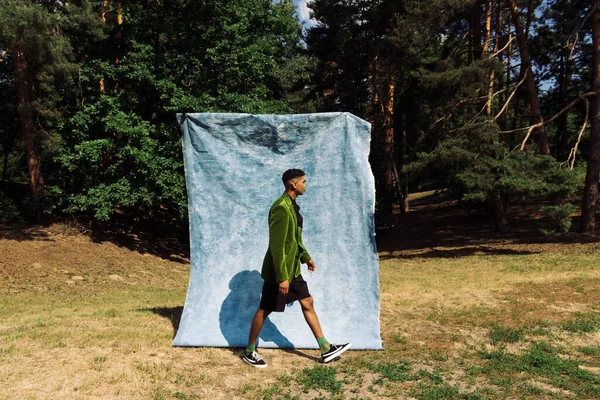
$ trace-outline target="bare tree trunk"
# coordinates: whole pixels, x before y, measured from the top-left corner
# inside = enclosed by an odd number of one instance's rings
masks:
[[[394,75],[391,73],[386,86],[386,96],[384,100],[383,132],[384,146],[383,145],[384,170],[385,178],[384,183],[386,188],[390,193],[394,193],[394,131],[393,127],[394,113],[394,96],[395,86]]]
[[[504,200],[502,195],[498,190],[490,204],[492,211],[493,217],[496,228],[498,231],[503,232],[507,231],[509,227],[508,223],[507,212],[508,204]]]
[[[571,37],[568,41],[567,48],[568,52],[564,58],[564,60],[561,64],[562,73],[560,76],[559,88],[560,98],[564,99],[568,98],[568,95],[571,90],[571,84],[574,65],[573,54],[575,41]],[[567,145],[568,143],[568,134],[567,130],[568,120],[568,114],[564,113],[557,121],[556,146],[556,159],[562,159],[566,158],[568,151]]]
[[[488,52],[490,47],[491,33],[492,10],[492,0],[487,0],[486,5],[485,31],[483,46],[483,52],[484,54]]]
[[[582,205],[581,224],[580,231],[583,233],[595,231],[596,209],[596,204],[598,192],[598,186],[600,171],[600,99],[596,96],[592,99],[591,114],[591,137],[589,147],[589,152],[588,163]],[[593,91],[600,93],[600,0],[594,0],[594,11],[592,17],[592,85]]]
[[[472,5],[471,12],[471,22],[470,20],[471,29],[473,60],[481,60],[482,56],[481,29],[481,0],[475,0]]]
[[[109,12],[108,7],[108,0],[103,0],[101,11],[101,18],[104,24],[106,24],[106,14]],[[105,86],[104,77],[102,76],[99,81],[99,92],[103,94],[105,90]]]
[[[401,110],[399,114],[400,118],[400,138],[401,142],[400,155],[400,164],[402,169],[406,164],[406,158],[408,150],[407,147],[407,129],[406,112]],[[402,171],[398,180],[399,185],[401,185],[401,213],[405,213],[409,211],[409,203],[408,199],[409,191],[407,174],[403,171]]]
[[[489,50],[491,38],[491,27],[493,8],[493,0],[487,0],[486,7],[485,34],[483,51],[486,56]],[[494,80],[494,70],[492,70],[489,77],[488,92],[486,106],[486,113],[491,116],[492,107],[492,103]],[[498,36],[495,36],[494,50],[498,50]]]
[[[508,27],[508,33],[507,37],[508,43],[506,58],[506,85],[507,93],[509,93],[511,89],[511,84],[512,64],[511,62],[512,58],[512,39],[513,41],[512,30],[509,22]],[[508,117],[507,113],[503,114],[504,118],[504,122],[505,130],[508,122]]]
[[[32,84],[28,69],[28,64],[24,54],[17,45],[12,49],[14,60],[14,65],[15,81],[17,94],[18,110],[24,142],[30,181],[30,186],[34,199],[38,198],[44,188],[44,182],[41,170],[41,163],[38,149],[34,124],[35,116],[32,102],[31,93]]]
[[[540,106],[531,63],[528,50],[527,38],[521,22],[521,19],[516,5],[515,0],[507,0],[510,7],[511,13],[517,36],[521,59],[521,68],[523,74],[527,74],[526,84],[529,101],[534,124],[543,122],[543,118],[541,114]],[[542,155],[550,155],[550,150],[544,126],[540,126],[535,130],[538,141],[539,150]]]

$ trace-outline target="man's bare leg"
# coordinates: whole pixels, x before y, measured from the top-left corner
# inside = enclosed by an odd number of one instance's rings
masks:
[[[263,368],[267,367],[267,363],[262,358],[256,351],[256,344],[258,337],[266,319],[270,313],[270,311],[266,311],[260,308],[259,307],[254,316],[251,324],[248,342],[246,349],[241,356],[242,360],[248,364],[258,368]]]
[[[316,313],[314,307],[314,302],[312,297],[308,297],[299,301],[301,305],[303,314],[306,321],[313,333],[316,339],[323,337],[323,333]]]
[[[324,337],[317,315],[314,309],[314,302],[311,296],[300,301],[305,319],[312,331],[316,339],[321,351],[321,356],[324,363],[327,363],[336,359],[350,347],[352,343],[338,344],[334,344],[330,345]]]
[[[266,319],[271,312],[270,311],[266,311],[260,308],[259,307],[254,316],[251,324],[248,342],[250,344],[256,344],[259,335]]]

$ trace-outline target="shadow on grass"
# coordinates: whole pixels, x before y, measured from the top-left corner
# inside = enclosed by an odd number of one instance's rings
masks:
[[[129,232],[125,227],[117,226],[109,226],[97,225],[92,231],[91,238],[95,243],[110,242],[120,247],[123,247],[143,254],[148,253],[159,257],[163,259],[184,264],[189,264],[189,230],[180,226],[175,226],[167,224],[154,223],[152,224],[141,224],[135,228],[135,232]]]
[[[592,234],[579,234],[575,232],[579,225],[579,216],[572,217],[572,230],[565,236],[544,236],[539,231],[541,217],[539,213],[539,204],[532,202],[512,205],[509,214],[510,229],[505,232],[497,231],[493,222],[483,209],[469,209],[443,194],[434,193],[414,200],[408,213],[404,214],[395,213],[393,226],[385,229],[378,230],[376,238],[378,251],[382,252],[415,251],[423,250],[418,254],[384,255],[380,259],[401,258],[452,258],[465,257],[480,253],[492,255],[504,255],[535,254],[535,252],[524,250],[520,251],[502,248],[502,245],[517,244],[565,243],[586,243],[599,242],[600,236]]]
[[[169,319],[172,325],[173,329],[173,337],[174,339],[179,328],[181,318],[183,310],[183,306],[178,307],[158,307],[146,309],[162,317]]]
[[[39,229],[39,225],[33,225],[18,223],[20,224],[0,224],[0,240],[13,240],[21,242],[22,241],[47,241],[51,240],[50,235],[46,231]]]
[[[319,357],[312,356],[301,351],[297,349],[291,349],[287,348],[285,349],[280,349],[283,351],[289,354],[305,358],[312,361],[320,363],[321,362],[322,362],[321,358]]]
[[[388,255],[384,255],[380,256],[380,260],[384,260],[398,258],[400,257],[404,259],[423,258],[458,258],[476,255],[521,255],[540,254],[536,251],[518,250],[503,248],[499,248],[487,246],[468,246],[454,249],[431,249],[431,250],[419,253],[403,254],[402,256]]]

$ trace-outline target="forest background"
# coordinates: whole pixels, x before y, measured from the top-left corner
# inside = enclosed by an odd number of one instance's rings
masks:
[[[67,218],[92,227],[102,224],[134,231],[158,224],[187,227],[187,205],[177,112],[295,113],[348,111],[372,123],[371,163],[377,186],[376,222],[381,226],[393,224],[394,203],[407,212],[409,191],[444,190],[468,210],[483,210],[500,231],[510,230],[510,205],[524,201],[535,204],[545,222],[545,234],[568,234],[573,213],[581,212],[579,232],[595,231],[600,154],[600,1],[567,0],[348,0],[315,0],[309,3],[314,23],[301,25],[292,0],[143,0],[126,2],[107,0],[3,0],[0,4],[0,168],[1,173],[0,222],[45,222]]]

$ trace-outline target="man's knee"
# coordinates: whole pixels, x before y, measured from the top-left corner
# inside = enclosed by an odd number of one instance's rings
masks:
[[[309,311],[314,311],[314,301],[312,297],[310,297],[300,300],[300,302],[302,309],[304,312]]]
[[[261,317],[259,318],[265,319],[270,315],[271,311],[265,310],[261,308],[258,308],[257,313],[256,311],[256,316]]]

